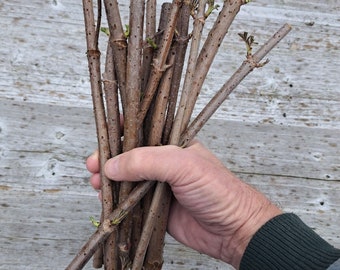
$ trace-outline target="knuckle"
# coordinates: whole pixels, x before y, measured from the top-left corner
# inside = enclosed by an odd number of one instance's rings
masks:
[[[131,150],[128,153],[128,158],[127,158],[125,166],[127,170],[128,171],[133,174],[137,174],[137,176],[145,165],[146,159],[145,155],[143,153],[140,148],[136,148]]]

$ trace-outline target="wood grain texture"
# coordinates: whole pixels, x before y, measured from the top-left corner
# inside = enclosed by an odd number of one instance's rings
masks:
[[[99,216],[100,204],[95,193],[88,184],[88,175],[84,163],[85,159],[96,147],[95,131],[88,77],[82,8],[80,2],[68,0],[13,0],[0,3],[1,42],[0,51],[0,269],[61,269],[68,264],[80,247],[94,230],[88,216]],[[326,239],[336,246],[340,247],[340,172],[340,92],[339,87],[340,31],[340,6],[338,0],[298,2],[291,0],[274,0],[269,3],[263,0],[257,0],[243,7],[219,52],[205,83],[195,111],[197,114],[246,56],[244,46],[236,34],[245,31],[252,33],[259,44],[265,42],[283,23],[288,22],[293,26],[293,30],[269,56],[271,62],[260,70],[254,71],[236,90],[208,123],[198,137],[223,160],[232,171],[263,192],[286,211],[294,212]],[[165,250],[165,269],[232,269],[225,264],[192,251],[168,237]],[[123,20],[127,22],[128,2],[121,1]],[[103,34],[102,43],[105,48],[106,38]],[[206,28],[212,27],[208,20]]]

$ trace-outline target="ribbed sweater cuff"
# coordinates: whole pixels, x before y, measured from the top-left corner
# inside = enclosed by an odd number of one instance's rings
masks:
[[[253,237],[247,247],[240,264],[240,270],[246,270],[250,269],[254,270],[259,269],[263,270],[268,269],[272,270],[275,269],[326,269],[340,257],[340,249],[336,249],[320,237],[297,216],[295,214],[287,213],[275,217],[262,226],[259,230]]]

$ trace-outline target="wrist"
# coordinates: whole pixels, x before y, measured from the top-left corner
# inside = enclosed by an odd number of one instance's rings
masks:
[[[282,214],[282,211],[268,200],[265,196],[248,186],[250,189],[248,196],[241,196],[242,201],[239,208],[236,210],[240,213],[237,213],[239,225],[237,229],[232,236],[226,237],[226,241],[224,243],[221,259],[226,262],[232,265],[238,270],[243,255],[250,241],[257,231],[268,221],[278,215]]]

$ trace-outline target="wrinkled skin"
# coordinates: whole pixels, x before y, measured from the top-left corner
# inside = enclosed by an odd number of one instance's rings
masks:
[[[172,203],[168,223],[168,232],[178,241],[200,252],[222,260],[238,268],[243,254],[251,238],[264,223],[275,216],[281,214],[281,210],[274,205],[262,194],[236,177],[208,150],[199,142],[193,141],[190,146],[184,149],[174,146],[143,147],[134,149],[111,159],[105,164],[105,173],[108,178],[117,181],[130,181],[155,180],[167,182],[171,186],[175,199]],[[100,188],[98,152],[96,152],[87,159],[87,169],[92,173],[91,184],[96,189]]]

